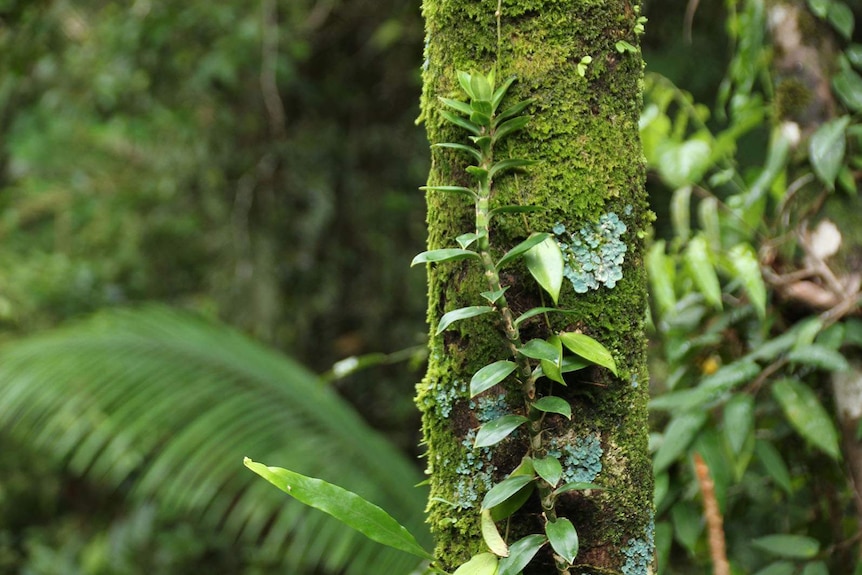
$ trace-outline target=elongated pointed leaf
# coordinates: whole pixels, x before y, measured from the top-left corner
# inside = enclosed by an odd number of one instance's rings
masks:
[[[563,280],[564,260],[559,245],[554,238],[548,237],[542,242],[534,246],[525,252],[524,256],[527,267],[533,277],[550,296],[555,304],[557,304]]]
[[[558,495],[571,491],[604,490],[605,488],[596,484],[588,482],[571,482],[563,485],[555,490],[553,494]]]
[[[495,119],[495,123],[498,125],[508,119],[516,116],[526,109],[529,105],[533,103],[534,99],[527,99],[512,105],[501,112]]]
[[[498,162],[491,167],[489,171],[489,177],[492,178],[499,172],[517,168],[524,167],[536,164],[538,162],[532,160],[512,158]]]
[[[513,362],[504,360],[500,360],[482,368],[471,378],[470,387],[470,396],[474,397],[501,382],[513,372],[518,366]]]
[[[750,245],[742,243],[731,249],[728,254],[728,260],[736,278],[740,280],[747,295],[761,318],[765,317],[766,303],[766,287],[761,273],[759,260],[755,251]]]
[[[497,557],[490,553],[481,553],[474,556],[466,563],[457,568],[453,575],[494,575],[497,573],[498,563]]]
[[[570,564],[574,562],[579,550],[579,542],[577,532],[569,519],[565,518],[559,518],[555,521],[546,523],[545,527],[545,531],[553,550]]]
[[[799,347],[792,350],[787,354],[787,358],[790,362],[813,366],[826,371],[850,371],[850,365],[846,358],[839,352],[821,345],[815,344],[812,344]]]
[[[691,203],[692,185],[680,187],[673,192],[670,206],[671,210],[671,218],[673,225],[676,238],[683,242],[687,241],[689,237],[691,229],[690,223],[691,215]]]
[[[437,191],[449,193],[455,193],[469,196],[475,198],[476,195],[474,191],[469,188],[458,186],[423,186],[418,189],[425,191]]]
[[[755,452],[758,459],[774,482],[789,495],[792,493],[792,484],[790,474],[786,464],[777,449],[770,443],[764,440],[757,439],[755,443]]]
[[[529,475],[511,475],[491,488],[484,497],[481,507],[483,509],[491,509],[502,503],[514,495],[528,484],[535,479]]]
[[[476,96],[473,91],[471,84],[471,74],[463,71],[456,71],[456,75],[458,80],[461,87],[468,96],[473,100]]]
[[[838,461],[841,457],[838,434],[828,413],[822,405],[813,391],[803,383],[794,379],[783,379],[773,383],[773,394],[780,405],[787,419],[793,427],[802,437],[825,453]]]
[[[452,324],[457,321],[487,314],[493,312],[495,308],[488,306],[472,306],[461,308],[448,312],[442,316],[438,324],[436,331],[438,335],[444,331]]]
[[[490,101],[493,97],[493,90],[488,79],[484,75],[477,73],[470,74],[470,85],[473,94],[472,99],[477,100]]]
[[[447,106],[457,111],[469,116],[472,111],[470,104],[456,100],[440,97],[440,101]]]
[[[533,403],[533,407],[541,411],[560,414],[570,420],[572,416],[571,405],[565,400],[559,397],[551,396],[547,396],[539,399]]]
[[[456,241],[462,249],[466,249],[473,243],[478,239],[479,235],[474,232],[469,232],[456,237]]]
[[[665,253],[666,245],[663,239],[655,242],[648,252],[646,259],[646,266],[652,290],[653,297],[657,304],[660,312],[664,315],[672,313],[676,305],[676,298],[674,286],[675,268],[673,262]]]
[[[426,559],[434,559],[433,555],[421,547],[412,534],[381,508],[357,495],[338,486],[316,478],[309,477],[281,468],[267,466],[245,457],[244,465],[298,501],[327,513],[371,539],[380,543]]]
[[[543,458],[533,460],[533,465],[537,474],[549,484],[553,487],[556,487],[562,476],[562,466],[559,460],[551,455]]]
[[[498,142],[510,134],[523,128],[528,124],[532,117],[524,115],[526,116],[518,116],[505,121],[497,126],[493,134],[493,138],[494,142]]]
[[[440,113],[446,120],[466,130],[475,135],[481,135],[481,128],[477,125],[469,120],[446,110],[442,110]]]
[[[607,368],[617,376],[617,370],[615,362],[609,351],[599,342],[593,338],[584,334],[569,332],[559,334],[560,339],[565,347],[577,355],[597,365]]]
[[[754,399],[751,395],[740,393],[733,396],[725,405],[723,411],[724,434],[734,454],[740,454],[749,436],[752,432],[754,424]]]
[[[436,263],[466,259],[479,259],[479,253],[468,250],[452,248],[424,251],[414,257],[411,263],[411,267],[419,264],[428,263]]]
[[[845,131],[850,122],[850,116],[845,116],[828,121],[821,125],[809,139],[809,157],[813,170],[817,176],[830,190],[834,190],[835,181],[844,159],[846,144]]]
[[[498,443],[507,437],[524,423],[528,421],[527,417],[509,414],[486,423],[481,426],[477,432],[474,444],[474,448],[489,447]]]
[[[817,540],[806,536],[783,534],[775,534],[757,538],[752,541],[752,545],[757,548],[779,557],[791,559],[812,559],[820,552],[820,545]]]
[[[513,543],[509,548],[509,555],[506,559],[502,559],[499,564],[497,575],[518,575],[530,562],[539,550],[547,541],[547,537],[537,534],[533,534],[525,537]]]
[[[536,233],[521,242],[506,253],[497,263],[496,267],[499,269],[516,258],[522,255],[531,248],[546,240],[551,235],[546,233]]]
[[[481,153],[476,149],[472,147],[462,144],[454,143],[439,143],[434,145],[434,147],[448,148],[458,150],[470,154],[477,162],[481,162],[482,158]]]
[[[496,555],[500,557],[506,557],[510,554],[508,546],[501,536],[493,519],[489,509],[482,509],[480,516],[480,522],[482,535],[485,542],[489,549]]]
[[[663,441],[653,458],[654,473],[659,473],[668,467],[682,455],[697,435],[707,420],[707,413],[703,411],[692,411],[679,414],[673,417],[665,429]]]
[[[492,292],[492,291],[481,292],[480,295],[488,301],[489,303],[494,304],[503,296],[510,286],[505,286],[498,290]]]
[[[690,273],[699,289],[708,303],[719,309],[722,307],[721,300],[721,288],[716,271],[709,253],[706,240],[701,234],[689,241],[685,254],[686,263]]]
[[[502,82],[500,86],[495,89],[492,99],[492,110],[494,113],[498,109],[500,104],[505,96],[509,88],[516,79],[516,76],[511,76]]]
[[[557,363],[560,359],[557,347],[544,340],[538,339],[533,339],[528,342],[518,349],[519,353],[527,357],[534,359],[545,360]]]

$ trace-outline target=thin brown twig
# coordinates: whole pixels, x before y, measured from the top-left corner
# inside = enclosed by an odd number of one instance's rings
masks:
[[[694,466],[704,503],[704,513],[708,529],[708,540],[713,567],[713,575],[730,575],[729,563],[727,559],[725,537],[723,529],[723,520],[715,493],[715,486],[706,463],[699,453],[694,453]]]

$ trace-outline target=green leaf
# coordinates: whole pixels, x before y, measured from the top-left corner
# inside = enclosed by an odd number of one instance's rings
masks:
[[[472,90],[471,81],[471,76],[469,73],[462,71],[456,71],[456,75],[460,85],[466,94],[473,100],[476,96]]]
[[[352,492],[319,479],[307,477],[282,468],[272,467],[257,463],[246,457],[244,461],[244,465],[292,497],[305,504],[325,512],[371,539],[377,542],[426,559],[434,559],[433,555],[421,547],[412,534],[381,508],[371,503]]]
[[[537,474],[549,484],[550,484],[552,488],[557,486],[562,476],[562,466],[558,459],[552,456],[548,456],[543,458],[533,460],[533,465]]]
[[[509,549],[506,543],[501,536],[492,517],[490,509],[482,509],[480,516],[480,523],[482,535],[485,542],[489,549],[496,555],[500,557],[507,557],[509,554]]]
[[[464,187],[458,186],[423,186],[418,189],[425,191],[437,191],[449,193],[456,193],[471,196],[469,197],[476,198],[476,193],[472,189]]]
[[[490,553],[481,553],[472,557],[468,562],[461,565],[452,575],[494,575],[497,573],[498,563],[497,557]]]
[[[546,377],[552,381],[565,385],[566,383],[562,376],[561,365],[561,361],[554,362],[543,359],[540,361],[541,373]],[[562,353],[560,349],[560,358]]]
[[[569,332],[559,334],[560,339],[565,347],[577,355],[597,365],[608,368],[614,375],[618,375],[615,362],[609,351],[599,342],[593,338],[584,334]]]
[[[757,571],[754,575],[794,575],[796,572],[796,566],[794,563],[786,561],[779,561],[770,564],[763,568]]]
[[[464,129],[475,135],[481,135],[481,128],[477,125],[469,120],[446,110],[442,110],[440,113],[442,117],[451,123]]]
[[[547,538],[538,534],[533,534],[520,539],[512,544],[509,548],[509,555],[507,558],[500,560],[497,575],[518,575],[530,562],[542,546],[547,542]]]
[[[473,111],[469,117],[471,122],[483,128],[487,128],[490,127],[491,121],[490,115],[482,113],[483,112]]]
[[[468,116],[473,111],[471,107],[468,103],[455,100],[447,98],[440,97],[439,100],[445,105],[451,108]]]
[[[752,246],[746,243],[740,243],[732,248],[728,254],[728,262],[737,279],[741,281],[743,287],[758,315],[761,319],[765,317],[767,292],[762,276],[758,257]]]
[[[493,90],[488,80],[484,75],[477,73],[473,73],[470,77],[470,86],[473,94],[472,99],[477,100],[490,101],[493,97]]]
[[[660,312],[664,315],[672,313],[676,305],[676,299],[674,286],[675,268],[673,261],[666,254],[666,245],[664,240],[657,240],[649,250],[646,259],[646,265],[653,295]]]
[[[786,378],[775,382],[772,389],[774,396],[780,405],[787,419],[798,433],[809,442],[836,460],[841,460],[838,434],[828,413],[810,388],[798,380]]]
[[[499,504],[495,505],[491,508],[492,516],[495,521],[500,521],[512,515],[524,505],[529,499],[536,487],[535,481],[533,481],[535,474],[532,463],[532,459],[528,457],[524,457],[519,465],[510,475],[510,477],[523,476],[529,477],[531,481],[519,489],[512,495]]]
[[[820,549],[820,545],[817,540],[809,537],[796,535],[775,534],[757,538],[752,541],[753,546],[778,557],[790,559],[812,559],[817,555]]]
[[[854,67],[858,70],[858,69],[862,68],[862,44],[854,43],[849,46],[845,49],[844,54],[852,65]]]
[[[808,0],[808,5],[811,11],[817,16],[823,19],[827,17],[829,6],[832,4],[833,0]]]
[[[733,396],[725,405],[723,409],[723,433],[734,454],[740,454],[753,428],[754,422],[754,397],[744,393],[740,393]]]
[[[474,232],[469,232],[456,237],[456,241],[462,249],[466,249],[473,243],[478,239],[479,235]]]
[[[440,249],[423,252],[414,257],[411,263],[411,267],[419,264],[428,263],[437,263],[449,261],[455,261],[465,259],[479,259],[479,254],[469,250],[450,248],[448,249]]]
[[[485,366],[475,373],[470,382],[470,398],[474,397],[479,394],[496,385],[502,381],[517,368],[517,364],[511,361],[501,360]]]
[[[711,248],[715,251],[721,251],[721,240],[720,219],[718,213],[718,201],[715,197],[711,196],[700,201],[698,205],[698,220],[701,226],[703,234],[707,239]]]
[[[510,250],[497,262],[496,267],[499,269],[511,261],[520,256],[534,246],[546,240],[551,235],[547,233],[536,233],[521,242]]]
[[[481,509],[491,509],[499,505],[514,495],[528,484],[534,481],[534,477],[527,475],[511,475],[501,482],[493,486],[486,494],[481,505]]]
[[[816,367],[826,371],[849,371],[851,368],[846,358],[839,352],[824,346],[817,344],[809,344],[792,350],[787,354],[787,358],[791,363],[802,364]]]
[[[535,409],[545,412],[561,414],[568,419],[571,419],[572,413],[570,404],[565,400],[559,397],[553,396],[546,396],[535,401],[532,405]]]
[[[801,575],[829,575],[828,566],[822,561],[814,561],[806,564],[803,570]]]
[[[470,108],[471,112],[478,112],[489,117],[492,113],[492,104],[490,101],[482,100],[472,100],[470,103]]]
[[[499,172],[522,167],[533,165],[537,163],[535,160],[531,160],[516,158],[510,158],[496,163],[489,169],[489,177],[492,178]]]
[[[851,120],[850,116],[843,116],[822,124],[811,137],[809,141],[809,158],[813,169],[818,178],[832,191],[835,187],[835,180],[844,160],[846,144],[845,131]]]
[[[495,112],[499,107],[508,90],[513,83],[516,79],[516,76],[511,76],[504,80],[503,82],[494,92],[491,103],[492,103],[492,112]]]
[[[559,353],[556,346],[544,340],[538,339],[532,339],[518,349],[521,354],[532,359],[545,360],[556,363],[560,361]]]
[[[685,253],[686,264],[696,284],[708,303],[719,309],[722,307],[720,283],[712,262],[706,240],[703,235],[698,235],[688,243]]]
[[[498,443],[507,437],[520,426],[528,421],[526,417],[510,414],[508,414],[484,424],[478,430],[474,444],[474,448],[489,447]]]
[[[673,192],[670,205],[671,217],[676,238],[682,242],[686,242],[690,236],[691,200],[692,186],[689,185],[678,188]]]
[[[700,385],[696,388],[661,395],[650,401],[650,408],[657,410],[686,410],[698,407],[717,399],[723,394],[738,386],[751,380],[761,372],[761,368],[757,363],[744,358],[724,366],[711,375],[703,379]]]
[[[619,40],[621,41],[616,42],[615,46],[617,50],[621,54],[627,51],[633,53],[637,53],[637,48],[631,44],[623,40]]]
[[[827,19],[845,40],[850,40],[852,36],[855,24],[854,15],[851,9],[843,2],[837,1],[831,3],[828,9]]]
[[[526,265],[532,276],[551,297],[554,303],[558,302],[559,295],[563,280],[564,260],[559,245],[553,237],[548,237],[542,242],[529,249],[524,255]]]
[[[554,495],[559,495],[571,491],[599,490],[603,491],[605,488],[596,484],[588,482],[571,482],[563,485],[554,491]]]
[[[461,151],[468,153],[478,162],[482,162],[482,156],[478,149],[462,144],[454,143],[439,143],[434,145],[434,147],[446,148],[453,149]]]
[[[493,307],[487,306],[469,306],[448,312],[441,317],[435,333],[438,335],[447,329],[454,322],[490,313],[495,311]]]
[[[517,103],[507,108],[495,117],[495,124],[498,125],[509,118],[515,117],[525,110],[534,100],[531,98]]]
[[[569,564],[573,563],[578,553],[579,547],[578,535],[571,521],[566,518],[557,518],[556,521],[546,523],[545,530],[547,536],[554,551],[565,560]]]
[[[698,410],[683,413],[673,416],[665,429],[663,435],[663,440],[653,458],[654,473],[659,473],[668,467],[682,455],[697,435],[707,420],[707,412]]]
[[[500,141],[511,133],[523,129],[528,124],[531,118],[528,114],[523,116],[517,116],[503,122],[497,126],[492,135],[492,138],[495,143]]]
[[[515,319],[515,325],[518,326],[525,321],[537,315],[548,313],[574,313],[573,310],[568,310],[552,307],[536,307],[525,312]]]
[[[792,485],[789,471],[785,463],[777,449],[770,443],[764,440],[757,439],[755,443],[755,452],[758,459],[774,482],[789,495],[792,493]]]
[[[832,81],[833,87],[841,100],[851,111],[856,112],[862,111],[862,77],[851,69],[845,69],[834,76]]]
[[[479,294],[493,305],[503,296],[510,286],[505,286],[499,290],[493,291],[482,292]]]
[[[674,537],[693,555],[695,551],[695,547],[703,529],[703,525],[701,511],[693,502],[687,501],[681,501],[670,507],[671,517],[674,528]]]

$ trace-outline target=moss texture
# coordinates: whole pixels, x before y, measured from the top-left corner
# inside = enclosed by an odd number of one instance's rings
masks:
[[[553,393],[569,400],[575,413],[571,422],[557,416],[547,418],[548,440],[562,454],[571,474],[595,474],[595,481],[609,489],[601,492],[572,492],[557,503],[561,514],[572,519],[580,535],[581,549],[573,574],[618,573],[645,575],[651,572],[652,536],[652,473],[647,447],[647,381],[644,330],[646,291],[642,240],[651,221],[644,190],[645,170],[638,137],[642,71],[641,55],[616,51],[617,40],[638,44],[633,30],[637,16],[636,5],[625,0],[507,0],[502,1],[500,54],[497,50],[497,0],[424,0],[427,39],[422,111],[430,142],[468,142],[465,134],[447,123],[440,116],[439,96],[463,100],[454,71],[488,71],[498,65],[498,78],[518,76],[508,98],[512,102],[532,97],[530,126],[495,150],[497,158],[526,157],[540,162],[524,172],[497,179],[492,205],[531,204],[546,208],[537,213],[500,216],[492,222],[491,244],[500,255],[534,231],[594,229],[613,212],[626,227],[621,237],[626,246],[619,279],[578,294],[567,281],[559,304],[574,314],[532,318],[522,326],[522,338],[545,337],[553,330],[579,330],[601,341],[614,354],[620,377],[598,367],[573,373],[564,387],[555,384]],[[477,401],[469,401],[466,383],[481,366],[508,357],[502,335],[492,315],[462,321],[439,336],[431,335],[429,369],[416,394],[422,415],[431,487],[428,518],[437,541],[437,555],[445,568],[452,568],[483,548],[477,504],[487,487],[486,478],[498,481],[514,469],[527,449],[525,434],[507,439],[490,453],[473,452],[463,444],[485,416]],[[430,267],[428,319],[433,332],[442,313],[459,307],[484,303],[478,293],[487,289],[478,265],[464,261]],[[473,230],[473,207],[466,198],[431,191],[428,196],[429,249],[455,246],[454,237]],[[514,314],[546,303],[524,268],[515,264],[501,273]],[[470,185],[464,154],[434,148],[429,185]],[[543,528],[537,502],[530,502],[511,519],[511,540]],[[538,556],[525,573],[555,573],[549,553]],[[524,403],[514,382],[498,401],[514,410]],[[586,55],[593,57],[585,78],[576,74],[577,63]],[[551,392],[549,384],[540,380],[539,395]]]

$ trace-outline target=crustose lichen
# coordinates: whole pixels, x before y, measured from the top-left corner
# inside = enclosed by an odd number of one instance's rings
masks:
[[[625,242],[621,239],[627,228],[613,211],[601,216],[598,223],[585,225],[575,233],[568,232],[563,224],[559,223],[552,228],[565,259],[564,274],[571,282],[575,292],[582,293],[597,289],[603,285],[612,289],[622,277],[622,265],[627,247]]]

